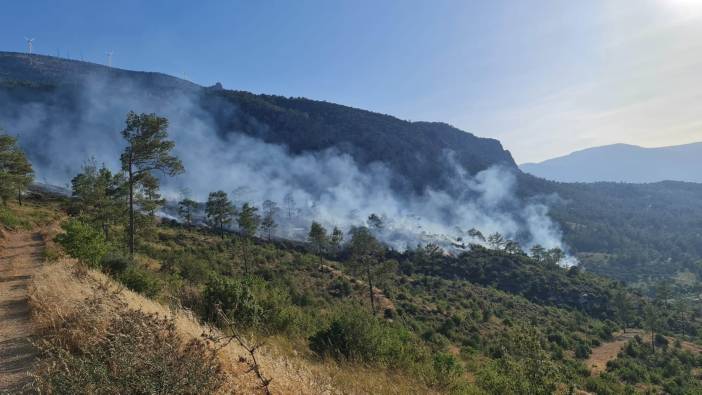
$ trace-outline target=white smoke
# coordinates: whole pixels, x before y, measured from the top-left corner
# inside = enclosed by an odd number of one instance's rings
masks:
[[[515,194],[516,177],[510,169],[493,167],[471,176],[458,164],[451,151],[446,151],[442,159],[451,178],[450,190],[427,189],[421,193],[398,193],[391,186],[393,179],[400,176],[381,163],[359,166],[351,156],[332,148],[317,152],[297,155],[291,154],[285,146],[270,144],[234,130],[218,131],[208,113],[198,105],[197,93],[169,92],[158,96],[128,80],[90,77],[81,85],[79,105],[74,112],[67,113],[60,103],[13,103],[7,98],[0,98],[10,110],[0,112],[0,123],[13,133],[19,133],[21,142],[34,162],[39,180],[64,186],[80,169],[84,161],[92,156],[116,171],[119,167],[118,159],[123,146],[120,134],[128,110],[160,114],[170,120],[169,135],[176,143],[175,153],[184,163],[186,173],[173,179],[163,179],[163,189],[166,196],[175,200],[183,188],[192,191],[192,198],[203,202],[213,190],[237,191],[234,201],[251,201],[258,205],[269,198],[280,205],[278,236],[303,239],[310,221],[317,221],[329,227],[337,226],[343,229],[365,224],[370,213],[383,218],[384,226],[378,233],[384,241],[399,250],[433,241],[449,247],[458,237],[471,242],[466,232],[473,227],[486,234],[498,232],[510,239],[518,240],[525,249],[537,243],[547,248],[564,248],[559,228],[548,216],[548,207],[542,203],[520,201]],[[292,196],[295,206],[291,217],[284,202],[286,196]]]

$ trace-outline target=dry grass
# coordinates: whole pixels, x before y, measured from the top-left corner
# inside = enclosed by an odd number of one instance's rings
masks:
[[[63,259],[55,264],[45,266],[35,275],[30,293],[30,301],[33,313],[33,319],[40,332],[48,332],[57,327],[77,311],[77,307],[98,295],[103,295],[99,322],[106,322],[115,317],[117,305],[108,295],[112,295],[131,309],[174,319],[177,333],[185,340],[201,338],[203,334],[215,330],[201,324],[185,310],[174,310],[121,287],[100,272],[79,270],[77,265],[70,260]],[[277,354],[271,350],[263,349],[259,358],[267,374],[275,380],[270,386],[274,393],[331,393],[329,380],[321,380],[310,375],[310,371]],[[246,352],[236,344],[231,344],[220,351],[219,355],[227,377],[226,393],[234,387],[237,392],[250,393],[258,393],[258,382],[253,374],[247,373]],[[82,339],[84,343],[91,339]]]
[[[44,226],[57,220],[63,215],[51,205],[41,204],[37,204],[33,202],[26,202],[21,206],[13,202],[9,202],[5,205],[0,204],[0,229],[11,230],[9,231],[29,230]]]
[[[163,305],[124,288],[100,272],[82,269],[72,260],[63,258],[59,262],[41,267],[33,278],[30,290],[30,302],[33,314],[33,321],[40,333],[49,333],[78,311],[77,307],[98,296],[101,302],[98,322],[106,323],[117,316],[118,306],[123,304],[134,310],[174,320],[177,333],[185,341],[202,338],[203,334],[217,332],[214,328],[202,324],[188,311]],[[402,374],[391,374],[371,368],[340,366],[333,362],[316,362],[293,351],[284,338],[272,339],[256,353],[257,358],[265,375],[273,379],[269,389],[276,394],[360,394],[365,393],[384,394],[429,393],[418,382]],[[260,393],[259,381],[253,372],[248,372],[248,353],[239,344],[231,343],[219,351],[219,358],[226,376],[226,383],[221,392]],[[48,237],[53,232],[50,228],[46,232]],[[85,343],[91,339],[80,338]],[[85,336],[79,332],[75,336]]]

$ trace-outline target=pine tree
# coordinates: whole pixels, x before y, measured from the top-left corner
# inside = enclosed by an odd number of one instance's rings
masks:
[[[242,253],[244,262],[245,274],[249,274],[250,253],[252,240],[256,233],[260,225],[261,220],[259,215],[257,214],[258,208],[245,202],[241,209],[237,220],[242,238],[241,246],[242,248]]]
[[[109,232],[110,226],[119,222],[123,215],[125,194],[124,187],[124,177],[120,174],[114,174],[103,165],[98,169],[95,159],[91,158],[84,164],[81,172],[72,179],[72,211],[76,214],[85,218],[96,227],[101,228],[104,234],[105,240],[110,240]]]
[[[530,254],[532,258],[533,259],[538,263],[544,263],[546,256],[546,249],[542,246],[539,244],[535,244],[537,245],[532,246],[530,250]]]
[[[225,227],[232,222],[233,218],[236,213],[236,210],[225,192],[220,190],[209,194],[205,210],[207,219],[209,224],[216,229],[218,229],[222,239],[224,239],[224,235]]]
[[[327,231],[322,225],[317,222],[312,222],[308,235],[308,240],[314,247],[319,259],[319,267],[321,271],[323,262],[323,253],[325,249],[327,242]]]
[[[384,227],[384,223],[382,219],[376,214],[373,213],[369,215],[368,219],[368,223],[370,228],[376,230],[380,230]]]
[[[289,192],[285,195],[284,200],[284,202],[286,210],[288,215],[288,219],[292,221],[294,210],[295,212],[295,201],[293,196],[291,192]]]
[[[183,218],[187,226],[192,226],[193,222],[193,218],[194,212],[197,207],[197,203],[193,200],[189,198],[183,198],[178,204],[178,211],[179,215]]]
[[[356,227],[351,230],[351,239],[349,245],[352,256],[352,262],[365,271],[369,289],[369,297],[372,311],[375,315],[376,311],[373,290],[373,273],[375,268],[379,263],[384,253],[384,249],[378,240],[373,236],[368,228],[364,227]]]
[[[614,303],[618,319],[623,328],[623,330],[626,334],[627,327],[632,317],[632,309],[631,302],[628,297],[626,291],[620,289],[615,292],[614,298]]]
[[[332,249],[334,254],[338,253],[341,247],[341,243],[342,243],[344,238],[343,233],[339,228],[335,226],[333,229],[331,234],[329,238],[329,243]]]
[[[429,283],[429,277],[436,275],[436,267],[444,253],[440,246],[434,243],[429,243],[421,249],[420,253],[422,264],[425,274],[425,286],[428,287]]]
[[[496,232],[490,235],[489,234],[487,241],[491,248],[496,250],[500,250],[504,248],[506,241],[506,240],[500,233]]]
[[[0,199],[5,205],[12,195],[16,196],[19,204],[22,205],[22,194],[26,188],[30,185],[34,178],[34,173],[32,167],[25,154],[18,146],[16,138],[5,134],[0,134]]]
[[[277,226],[275,219],[279,209],[276,203],[270,200],[265,200],[262,205],[263,211],[263,217],[261,221],[261,227],[267,236],[269,242],[272,238],[272,234]]]
[[[485,241],[486,243],[486,239],[482,233],[478,230],[474,228],[471,228],[468,232],[468,234],[471,238],[476,239],[484,243]]]
[[[176,145],[173,141],[167,140],[168,120],[155,114],[137,114],[129,111],[126,121],[126,126],[122,133],[123,138],[127,141],[127,146],[121,156],[122,169],[127,175],[129,226],[127,230],[129,251],[130,255],[134,254],[136,229],[135,220],[135,205],[137,189],[146,186],[148,193],[153,194],[158,188],[158,184],[153,182],[155,178],[152,173],[159,172],[168,176],[174,176],[185,171],[181,161],[170,153]]]
[[[646,328],[650,331],[651,335],[651,346],[654,353],[655,351],[655,335],[658,329],[660,319],[659,316],[659,312],[652,304],[648,303],[644,309],[644,321]]]

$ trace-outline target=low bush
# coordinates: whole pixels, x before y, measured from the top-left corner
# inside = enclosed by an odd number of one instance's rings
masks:
[[[128,288],[134,291],[153,298],[159,294],[161,288],[161,284],[158,278],[151,272],[133,265],[118,276],[119,281],[123,283]]]
[[[118,254],[107,254],[102,258],[101,263],[103,270],[111,274],[116,275],[123,274],[132,263],[131,259],[122,255]]]
[[[409,367],[425,357],[427,350],[419,343],[417,338],[404,328],[382,320],[357,307],[346,307],[336,313],[328,327],[319,331],[309,338],[310,348],[320,356],[354,362],[376,364],[391,367]]]
[[[459,382],[462,375],[463,375],[464,369],[459,360],[453,355],[446,353],[437,353],[432,360],[433,375],[435,381],[434,386],[445,390],[450,390]]]
[[[210,321],[217,318],[217,313],[216,308],[218,307],[238,325],[242,327],[254,327],[262,320],[262,308],[257,302],[249,286],[242,281],[221,276],[212,276],[206,285],[203,295],[203,300],[205,312]]]
[[[575,354],[576,358],[583,359],[585,359],[589,357],[591,353],[592,352],[590,347],[586,344],[581,342],[582,343],[578,343],[575,347]]]
[[[329,292],[334,296],[341,298],[347,297],[352,294],[353,288],[350,282],[346,279],[342,277],[338,277],[334,279],[329,287]]]
[[[61,245],[69,255],[79,260],[90,267],[98,268],[103,257],[107,254],[109,247],[102,233],[97,231],[89,225],[75,219],[71,219],[62,225],[64,232],[56,237],[55,241]]]

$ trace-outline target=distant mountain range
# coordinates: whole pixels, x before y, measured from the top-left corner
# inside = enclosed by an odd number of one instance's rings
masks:
[[[563,182],[612,182],[649,183],[669,180],[702,183],[702,142],[682,145],[656,148],[648,148],[624,144],[617,144],[590,148],[574,152],[568,155],[551,159],[538,163],[527,163],[520,165],[520,170],[545,179]]]

